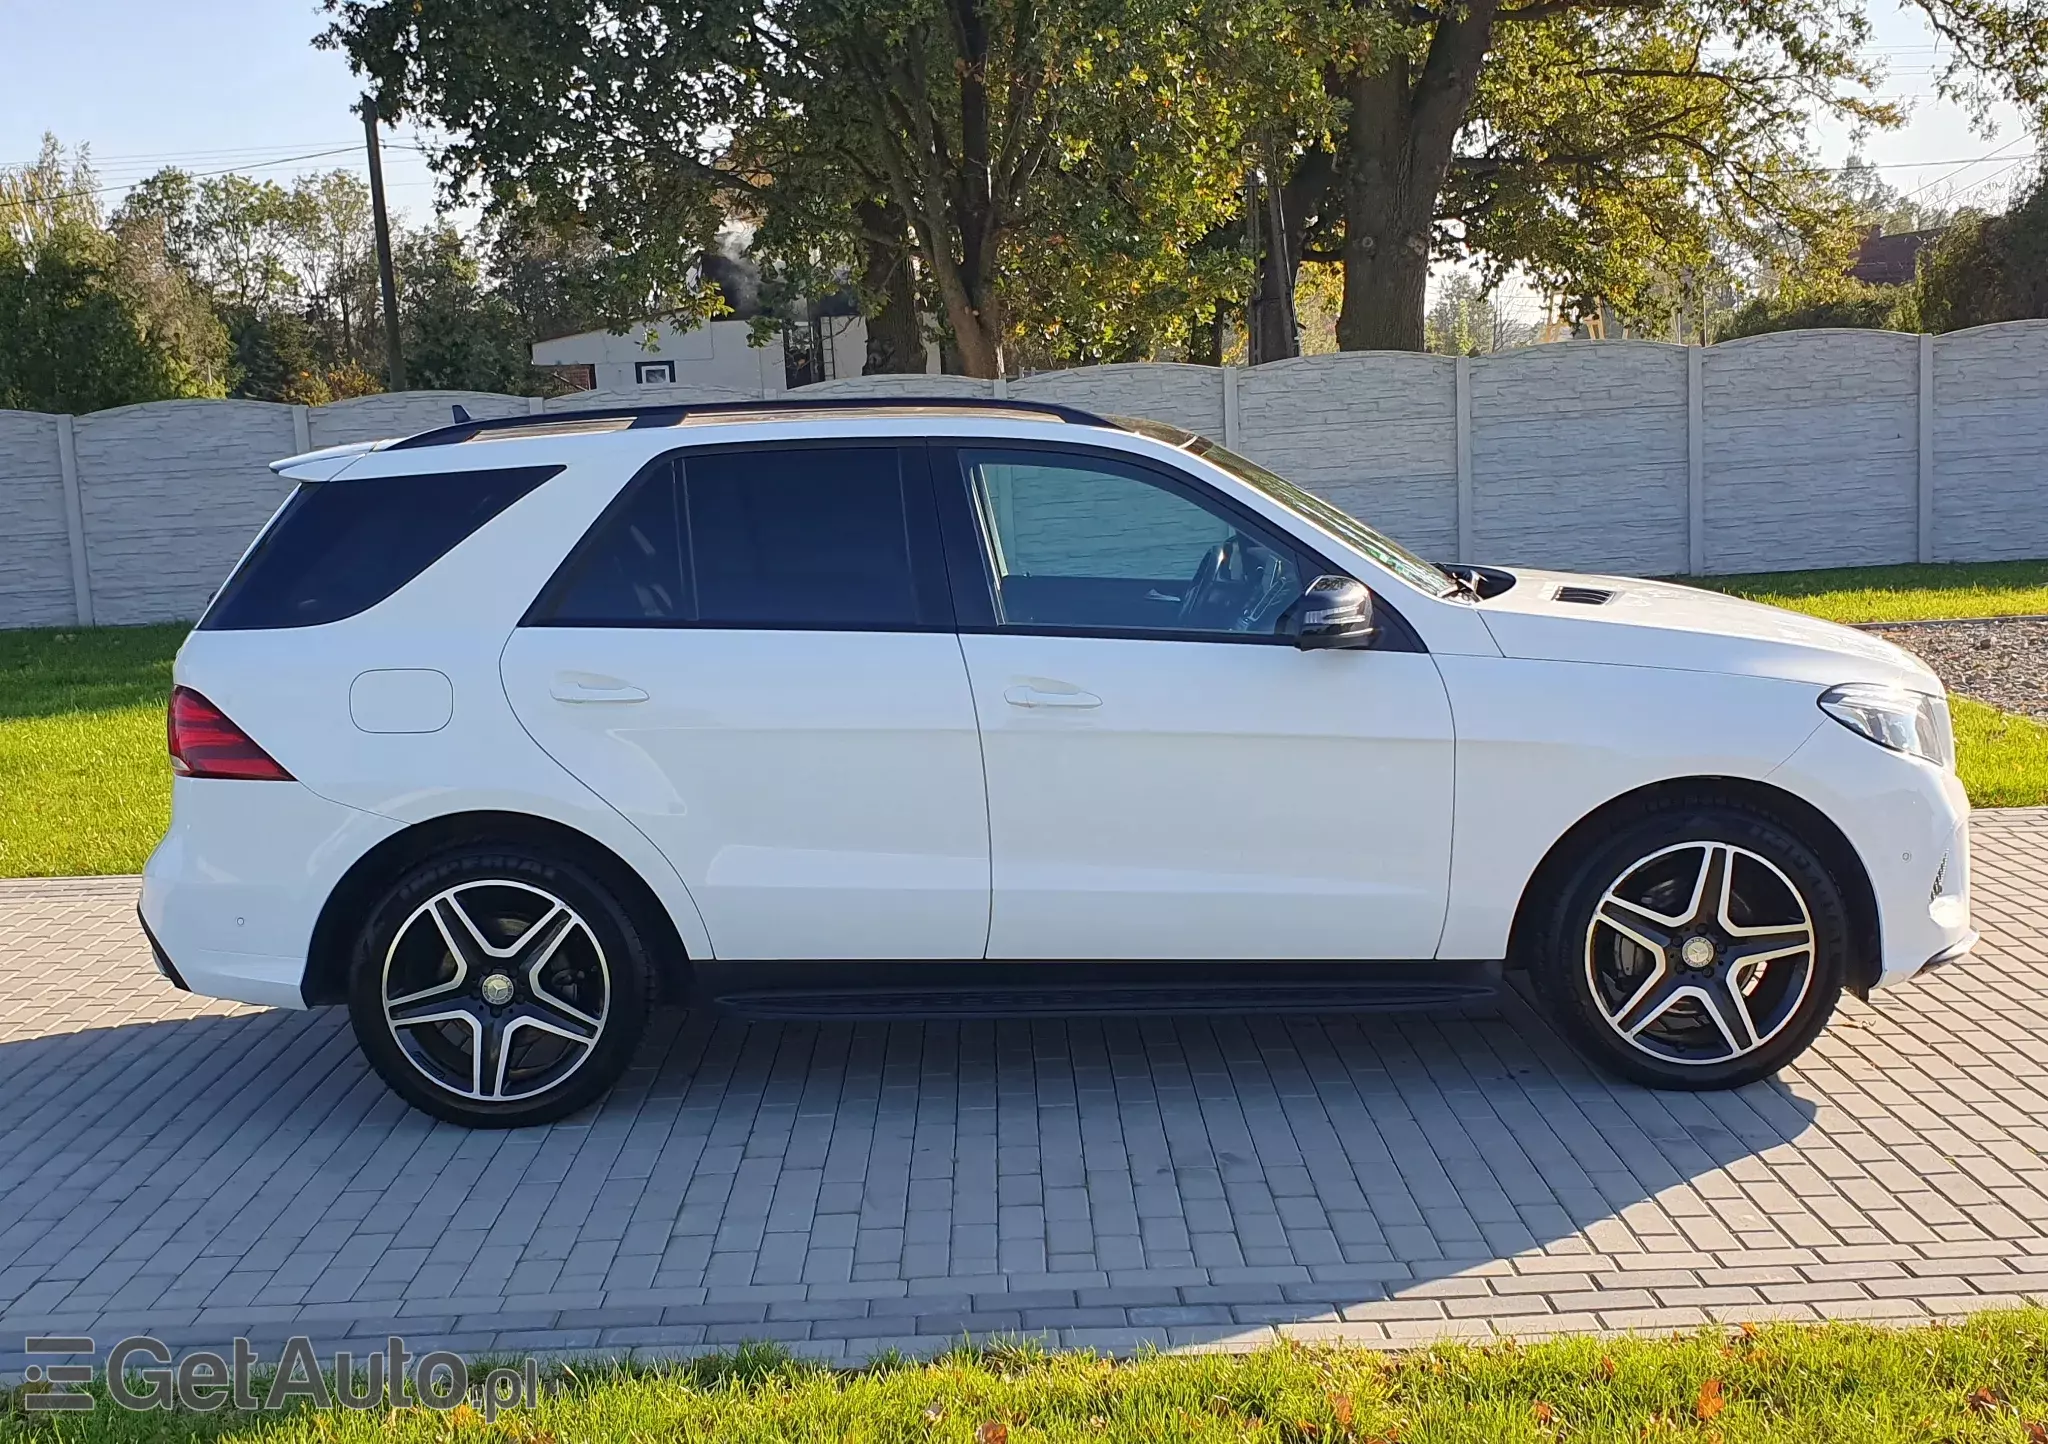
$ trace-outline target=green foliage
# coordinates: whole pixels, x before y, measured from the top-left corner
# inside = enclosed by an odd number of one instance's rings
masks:
[[[482,264],[463,237],[451,227],[444,225],[405,236],[396,256],[403,345],[410,385],[420,388],[480,390],[532,395],[546,381],[530,366],[530,334],[509,300],[486,287]]]
[[[856,5],[807,0],[703,5],[682,0],[548,0],[481,13],[463,0],[328,0],[337,20],[329,36],[376,85],[383,112],[428,117],[454,137],[438,163],[452,185],[475,187],[495,215],[529,204],[552,224],[581,224],[617,257],[608,289],[640,315],[688,321],[710,315],[717,298],[695,280],[698,257],[733,218],[754,226],[753,250],[783,294],[820,294],[868,273],[868,248],[915,254],[921,289],[967,369],[987,376],[1018,346],[1049,360],[1146,353],[1163,332],[1238,283],[1239,265],[1197,243],[1236,205],[1243,88],[1210,64],[1202,10],[1171,0],[874,0]]]
[[[157,399],[219,394],[225,366],[225,336],[142,237],[131,241],[102,228],[96,200],[97,180],[82,153],[67,166],[54,138],[46,137],[38,162],[0,175],[0,407],[50,411],[87,411]]]
[[[1910,303],[1903,286],[1875,286],[1847,280],[1837,292],[1826,300],[1796,295],[1790,298],[1758,297],[1746,303],[1717,332],[1718,340],[1790,330],[1833,328],[1876,329],[1912,329]]]
[[[1509,316],[1492,291],[1484,290],[1468,272],[1460,270],[1445,277],[1425,319],[1428,351],[1459,356],[1488,354],[1535,342],[1537,327]]]
[[[2001,216],[1965,213],[1922,255],[1914,289],[1918,329],[1942,333],[2000,321],[2048,316],[2048,171],[2044,171]]]

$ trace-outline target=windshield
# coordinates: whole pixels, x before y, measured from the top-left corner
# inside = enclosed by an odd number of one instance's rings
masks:
[[[1115,424],[1182,449],[1226,471],[1281,506],[1303,517],[1361,552],[1412,586],[1439,598],[1454,595],[1459,588],[1445,573],[1363,522],[1273,472],[1203,437],[1176,427],[1144,419],[1110,417]]]

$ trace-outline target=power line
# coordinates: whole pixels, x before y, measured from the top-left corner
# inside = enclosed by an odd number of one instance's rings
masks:
[[[1903,199],[1909,199],[1933,187],[1941,184],[1973,165],[1996,158],[2024,139],[2024,134],[2013,138],[1995,150],[1958,166],[1956,170],[1930,181],[1907,193]],[[2018,164],[2035,157],[2031,154],[2018,158]]]

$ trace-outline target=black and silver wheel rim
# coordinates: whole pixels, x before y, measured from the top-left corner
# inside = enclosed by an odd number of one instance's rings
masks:
[[[1698,1066],[1730,1063],[1765,1047],[1794,1021],[1813,984],[1817,941],[1810,909],[1799,889],[1780,867],[1753,851],[1721,841],[1697,841],[1667,847],[1631,863],[1602,894],[1587,928],[1584,977],[1604,1022],[1629,1046],[1663,1063]]]
[[[430,897],[407,917],[387,950],[382,977],[383,1014],[392,1039],[412,1067],[437,1089],[471,1102],[515,1102],[540,1096],[561,1085],[587,1061],[603,1034],[611,1000],[610,968],[590,925],[568,903],[540,888],[507,878],[462,883]]]

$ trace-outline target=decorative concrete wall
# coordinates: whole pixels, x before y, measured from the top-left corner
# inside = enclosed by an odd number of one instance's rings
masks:
[[[1347,507],[1432,557],[1649,574],[1711,573],[1901,562],[2048,557],[2048,321],[2022,321],[1935,337],[1864,331],[1798,331],[1691,349],[1642,342],[1558,344],[1478,358],[1366,352],[1302,358],[1250,369],[1131,363],[995,382],[940,376],[848,378],[805,389],[804,395],[980,396],[1055,401],[1109,414],[1152,418],[1200,431]],[[155,403],[74,418],[0,411],[0,626],[116,624],[194,617],[286,489],[266,463],[314,447],[415,432],[448,422],[456,403],[478,418],[629,404],[758,399],[748,392],[682,385],[540,400],[475,393],[413,392],[309,408],[240,401]]]

